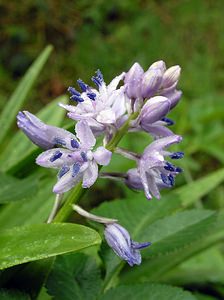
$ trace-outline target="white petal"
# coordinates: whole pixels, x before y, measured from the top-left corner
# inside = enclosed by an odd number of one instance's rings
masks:
[[[66,164],[67,165],[69,165],[73,163],[73,162],[72,158],[68,157],[72,152],[69,150],[61,148],[55,148],[46,151],[40,154],[36,159],[36,163],[41,166],[43,167],[50,168],[59,168]],[[57,151],[58,151],[63,154],[61,155],[62,156],[54,160],[53,158]]]
[[[93,156],[95,160],[98,164],[103,165],[105,166],[109,164],[111,159],[112,153],[112,152],[108,150],[101,146],[102,147],[98,147],[96,151],[93,154]]]
[[[110,83],[107,87],[108,93],[110,93],[116,89],[120,81],[124,79],[125,73],[124,71],[123,73],[122,73],[118,76],[115,77]]]
[[[107,109],[102,111],[98,114],[98,115],[96,119],[98,122],[107,124],[111,124],[115,123],[116,119],[115,114],[112,109]]]
[[[89,166],[86,170],[83,175],[83,180],[82,187],[84,188],[88,188],[94,184],[97,179],[98,175],[98,166],[94,161],[90,161],[92,162],[89,162]]]
[[[95,145],[96,141],[96,140],[87,122],[85,121],[81,121],[77,123],[75,129],[76,130],[76,134],[81,143],[81,147],[86,149],[90,149],[91,148]]]
[[[53,188],[53,192],[59,194],[67,192],[69,190],[81,181],[83,175],[82,173],[78,173],[77,176],[73,177],[72,176],[72,170],[70,170],[70,171],[60,178]]]

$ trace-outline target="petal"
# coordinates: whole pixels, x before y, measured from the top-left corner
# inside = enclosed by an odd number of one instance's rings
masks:
[[[114,124],[116,121],[116,117],[114,111],[110,108],[100,111],[96,119],[99,122],[105,124]]]
[[[141,166],[141,162],[140,161],[139,171],[142,183],[144,188],[145,194],[148,200],[149,198],[149,200],[152,199],[152,197],[149,190],[148,181],[144,167]]]
[[[81,121],[77,123],[75,129],[76,130],[76,134],[81,143],[81,147],[86,149],[90,149],[91,148],[95,145],[96,141],[96,140],[87,122],[85,121]]]
[[[83,176],[83,180],[82,187],[84,188],[88,188],[94,184],[97,179],[98,175],[98,166],[94,161],[90,161],[89,163],[89,167],[84,171]]]
[[[108,150],[101,146],[100,148],[99,146],[95,152],[93,152],[93,156],[95,160],[98,164],[103,165],[105,166],[109,164],[111,159],[112,153],[112,152]]]
[[[55,148],[46,151],[40,154],[36,159],[36,163],[41,166],[43,167],[50,168],[60,168],[64,165],[71,165],[73,162],[72,158],[67,155],[70,155],[72,152],[69,150],[68,150],[61,148]],[[61,156],[60,154],[61,152]]]
[[[110,83],[107,87],[108,93],[110,93],[116,89],[120,81],[124,79],[125,73],[124,71],[123,73],[122,73],[118,76],[115,77]]]
[[[83,174],[81,172],[76,175],[78,176],[73,177],[72,174],[72,168],[70,168],[70,171],[65,174],[65,175],[61,177],[55,185],[53,189],[53,192],[59,194],[67,192],[69,190],[81,181],[82,177]]]
[[[171,136],[165,137],[157,140],[151,143],[144,151],[144,155],[149,153],[153,151],[157,151],[159,152],[163,150],[161,149],[168,147],[173,144],[175,143],[179,143],[182,139],[182,137],[177,135],[173,135]]]
[[[152,124],[154,125],[148,124],[141,124],[142,129],[149,133],[154,137],[157,138],[162,137],[166,137],[174,135],[174,133],[169,129],[164,126],[158,125]]]

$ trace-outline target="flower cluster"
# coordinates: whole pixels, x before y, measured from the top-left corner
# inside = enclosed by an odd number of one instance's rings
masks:
[[[168,159],[179,159],[183,157],[183,152],[171,152],[167,150],[168,147],[181,141],[181,136],[174,134],[168,127],[175,123],[167,115],[177,104],[181,97],[182,92],[176,89],[181,70],[179,66],[173,66],[168,69],[163,61],[157,61],[150,66],[146,72],[138,63],[133,64],[129,71],[116,77],[106,86],[102,73],[98,70],[92,78],[94,87],[84,83],[81,79],[77,80],[77,88],[69,87],[70,99],[73,103],[72,105],[59,104],[62,108],[66,109],[68,117],[76,121],[75,133],[46,124],[27,111],[19,112],[17,118],[18,127],[25,133],[30,140],[45,151],[37,157],[36,162],[39,166],[58,169],[57,182],[52,190],[57,194],[63,194],[82,181],[82,188],[88,188],[93,185],[99,175],[98,165],[103,166],[110,164],[112,152],[106,147],[118,133],[122,133],[123,127],[128,132],[145,131],[154,139],[144,150],[142,154],[132,152],[128,149],[122,149],[112,145],[115,152],[135,161],[137,167],[129,170],[125,173],[100,173],[101,177],[122,180],[130,189],[144,190],[146,197],[150,200],[153,196],[159,199],[161,188],[171,188],[174,184],[176,175],[182,171],[180,167],[174,165]],[[131,265],[138,264],[142,261],[139,249],[146,247],[149,243],[140,244],[132,241],[127,231],[115,222],[111,224],[106,223],[105,236],[108,243],[118,256],[127,261]],[[97,136],[103,136],[103,145],[94,149]]]

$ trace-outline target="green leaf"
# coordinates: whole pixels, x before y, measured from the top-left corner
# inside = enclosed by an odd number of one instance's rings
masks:
[[[95,245],[100,243],[100,237],[97,232],[87,227],[74,224],[45,224],[31,225],[20,227],[15,227],[11,229],[0,231],[0,269],[1,269],[31,261],[42,259],[69,252],[77,251],[87,247]]]
[[[86,299],[91,300],[95,300],[98,294],[102,283],[100,270],[95,261],[92,257],[85,255],[81,253],[73,253],[75,254],[64,255],[57,257],[55,263],[51,272],[48,278],[46,286],[50,295],[52,295],[54,300],[75,300],[73,299],[80,300]]]
[[[12,177],[2,173],[0,173],[0,203],[3,203],[14,202],[26,199],[34,195],[37,191],[38,178],[34,176],[31,176],[25,179],[21,180]]]
[[[166,285],[156,284],[134,284],[132,285],[122,285],[112,289],[106,292],[106,294],[101,297],[100,296],[100,300],[112,300],[116,299],[123,300],[151,300],[196,300],[196,298],[190,293],[179,288]]]
[[[0,228],[5,229],[10,228],[16,226],[41,223],[46,221],[54,203],[55,195],[52,191],[53,184],[55,183],[56,178],[52,177],[52,178],[45,179],[40,181],[39,189],[36,194],[32,196],[29,200],[27,199],[16,202],[10,203],[0,208]]]
[[[0,289],[0,299],[3,300],[29,300],[30,298],[29,296],[24,294],[19,291],[17,291],[13,290],[13,291],[5,289]]]
[[[0,155],[0,167],[1,171],[6,172],[14,173],[19,169],[31,162],[34,166],[35,157],[41,150],[28,139],[22,131],[18,131],[12,138],[6,147],[2,151]],[[61,96],[49,104],[40,111],[37,115],[41,120],[48,123],[49,125],[60,126],[65,114],[65,110],[58,108],[58,102],[67,103],[68,99],[66,96]]]
[[[4,108],[0,116],[0,144],[5,139],[10,128],[15,121],[15,118],[18,112],[24,103],[26,99],[28,94],[39,75],[50,54],[52,51],[52,46],[47,46],[34,62],[28,70],[15,91],[10,98]]]

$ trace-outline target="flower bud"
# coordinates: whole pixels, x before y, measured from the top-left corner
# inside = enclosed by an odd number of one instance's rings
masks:
[[[131,238],[127,230],[120,225],[116,223],[112,223],[114,224],[107,224],[104,232],[105,238],[108,244],[116,254],[117,255],[122,259],[126,261],[127,261],[130,266],[136,265],[140,265],[141,263],[141,255],[139,250],[149,246],[152,243],[148,242],[142,243],[134,242]]]
[[[142,127],[144,127],[144,125],[151,124],[159,120],[163,117],[169,112],[170,106],[170,102],[168,98],[161,96],[157,96],[148,100],[143,107],[140,113],[139,118],[139,122]]]
[[[168,88],[172,86],[178,82],[180,75],[181,70],[180,66],[176,65],[171,67],[166,70],[163,76],[162,84],[162,88]]]
[[[138,63],[134,63],[133,65],[127,73],[126,73],[124,81],[125,83],[126,89],[126,93],[129,98],[137,98],[141,96],[141,82],[144,71],[142,67]]]
[[[169,99],[171,104],[170,109],[174,108],[178,103],[181,98],[182,94],[182,91],[174,90],[172,91],[171,91],[168,93],[163,93],[163,95]]]
[[[162,75],[163,75],[162,71],[158,68],[149,68],[148,71],[145,72],[142,78],[141,89],[141,94],[143,98],[149,98],[154,95],[159,88],[161,84],[162,80]]]
[[[160,69],[163,74],[166,70],[166,66],[164,61],[160,60],[160,61],[155,62],[148,68],[151,69]]]
[[[138,190],[142,190],[144,189],[143,186],[140,176],[136,168],[132,169],[129,169],[127,172],[127,177],[125,179],[125,183],[129,188]]]

